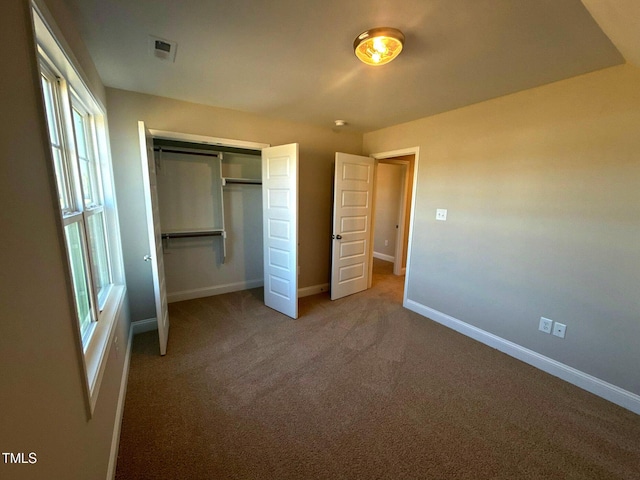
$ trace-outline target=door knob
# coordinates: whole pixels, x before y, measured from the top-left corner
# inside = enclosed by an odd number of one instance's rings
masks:
[[[151,255],[145,255],[143,258],[145,262],[148,262],[152,260],[152,259]]]
[[[340,235],[336,235],[336,239],[340,240],[341,238],[342,240],[342,236]]]

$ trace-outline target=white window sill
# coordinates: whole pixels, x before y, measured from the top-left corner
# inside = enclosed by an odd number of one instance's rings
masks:
[[[87,378],[90,413],[93,414],[97,400],[103,374],[106,367],[109,352],[115,330],[115,326],[120,316],[121,309],[124,302],[126,288],[122,285],[114,285],[111,289],[103,310],[97,323],[91,339],[84,352],[84,360]]]

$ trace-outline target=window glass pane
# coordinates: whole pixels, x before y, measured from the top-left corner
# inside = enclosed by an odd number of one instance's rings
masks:
[[[49,80],[43,76],[41,76],[43,92],[44,93],[45,107],[49,132],[50,136],[50,140],[53,145],[59,145],[58,128],[55,115],[52,86]]]
[[[54,100],[54,84],[45,76],[41,75],[42,86],[45,103],[45,110],[52,151],[58,193],[61,211],[69,211],[71,203],[70,198],[67,178],[60,138],[59,124],[56,114],[56,104]]]
[[[65,194],[67,192],[66,177],[64,174],[64,168],[62,156],[62,153],[60,149],[52,146],[52,152],[53,156],[56,180],[61,211],[65,211],[69,210],[69,204],[67,198]]]
[[[85,206],[95,205],[99,204],[99,200],[97,196],[95,165],[93,163],[92,157],[87,136],[88,128],[87,123],[88,119],[86,115],[83,115],[74,108],[73,111],[73,122],[80,172],[84,201]]]
[[[108,290],[108,287],[111,283],[109,265],[107,251],[103,212],[93,213],[87,218],[90,255],[95,288],[96,286],[99,302],[101,304]]]
[[[79,156],[85,159],[88,158],[86,142],[84,121],[82,115],[78,111],[74,109],[73,112],[74,127],[76,138],[76,142]]]
[[[83,159],[79,159],[81,179],[84,199],[84,205],[87,206],[93,204],[93,197],[91,177],[90,173],[90,169],[87,161]]]
[[[84,252],[82,246],[82,240],[80,227],[80,223],[76,223],[68,224],[65,228],[65,235],[67,244],[67,248],[70,260],[73,286],[75,295],[76,308],[80,324],[80,329],[82,337],[84,338],[91,325],[92,315],[87,271]]]

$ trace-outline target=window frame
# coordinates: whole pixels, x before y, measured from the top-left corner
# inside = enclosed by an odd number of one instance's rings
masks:
[[[57,68],[42,52],[39,56],[39,63],[41,74],[49,83],[49,88],[55,101],[45,102],[45,110],[50,103],[54,108],[53,112],[46,111],[47,123],[50,139],[52,129],[56,130],[55,135],[58,139],[57,145],[51,145],[52,149],[60,150],[61,166],[54,164],[55,178],[64,177],[64,182],[56,181],[58,188],[62,183],[66,184],[66,192],[58,192],[58,196],[66,196],[71,204],[60,211],[64,232],[68,260],[76,303],[76,310],[79,309],[80,296],[76,289],[73,255],[70,250],[70,238],[67,234],[67,228],[77,224],[80,241],[80,254],[82,258],[82,283],[86,284],[88,295],[89,325],[86,324],[76,311],[82,340],[83,350],[86,351],[96,326],[95,323],[100,321],[100,309],[104,307],[105,297],[100,308],[94,274],[93,262],[89,239],[88,218],[91,214],[85,203],[81,161],[77,145],[77,133],[73,121],[73,99],[71,90]],[[59,121],[54,125],[49,124],[49,118],[55,118]],[[93,184],[94,178],[89,180]],[[83,129],[86,129],[83,121]]]
[[[82,170],[80,162],[84,161],[80,154],[75,126],[72,119],[75,142],[77,170],[80,181],[81,193],[78,207],[82,210],[84,229],[90,262],[91,281],[93,286],[95,301],[98,309],[97,316],[99,321],[110,291],[113,285],[113,276],[111,266],[111,259],[105,215],[103,177],[99,160],[99,154],[98,139],[95,116],[79,97],[75,91],[71,88],[69,98],[69,104],[72,117],[75,110],[82,116],[84,133],[90,171],[90,181],[92,192],[92,203],[86,204],[82,179]],[[91,248],[92,244],[90,222],[93,216],[102,215],[101,225],[105,242],[105,259],[107,275],[110,279],[104,289],[97,284],[95,268],[96,260]]]
[[[31,12],[34,29],[39,85],[42,90],[43,123],[47,131],[49,159],[53,166],[58,208],[60,212],[59,233],[63,241],[67,267],[67,284],[71,302],[80,366],[86,380],[85,386],[87,413],[90,419],[95,408],[102,379],[119,319],[126,318],[124,268],[108,135],[108,127],[105,109],[87,85],[84,74],[60,34],[51,15],[41,0],[32,0]],[[92,319],[89,328],[83,331],[79,319],[71,253],[65,228],[78,224]],[[83,113],[83,127],[88,138],[87,153],[91,156],[97,184],[95,202],[85,206],[74,124],[73,108]],[[101,230],[103,234],[109,277],[108,287],[99,296],[91,258],[89,235],[90,219],[96,215],[101,215]],[[51,118],[57,123],[58,146],[52,145],[54,138],[49,130]],[[60,170],[54,151],[57,147],[60,152],[59,160],[63,166],[62,182],[54,172]],[[51,96],[50,104],[44,90],[47,85]]]

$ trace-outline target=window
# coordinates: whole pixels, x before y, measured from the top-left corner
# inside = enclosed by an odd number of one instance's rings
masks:
[[[108,257],[107,234],[105,227],[102,186],[100,171],[97,162],[95,123],[92,116],[82,106],[79,99],[72,98],[72,112],[78,162],[80,166],[80,176],[83,195],[83,209],[87,233],[93,285],[97,295],[99,309],[103,308],[111,283],[111,276]]]
[[[95,404],[111,338],[124,298],[124,281],[120,241],[104,112],[87,87],[80,74],[51,32],[45,19],[46,15],[35,5],[34,10],[34,22],[38,51],[42,92],[62,228],[69,267],[69,282],[73,294],[79,342],[78,348],[82,351],[83,367],[87,377],[88,404],[92,413]]]
[[[64,78],[55,74],[53,68],[45,59],[41,59],[41,79],[48,127],[64,232],[70,266],[77,314],[84,348],[88,345],[95,324],[98,320],[112,282],[108,259],[108,241],[104,224],[104,212],[100,176],[96,161],[94,125],[88,110],[67,86]]]

